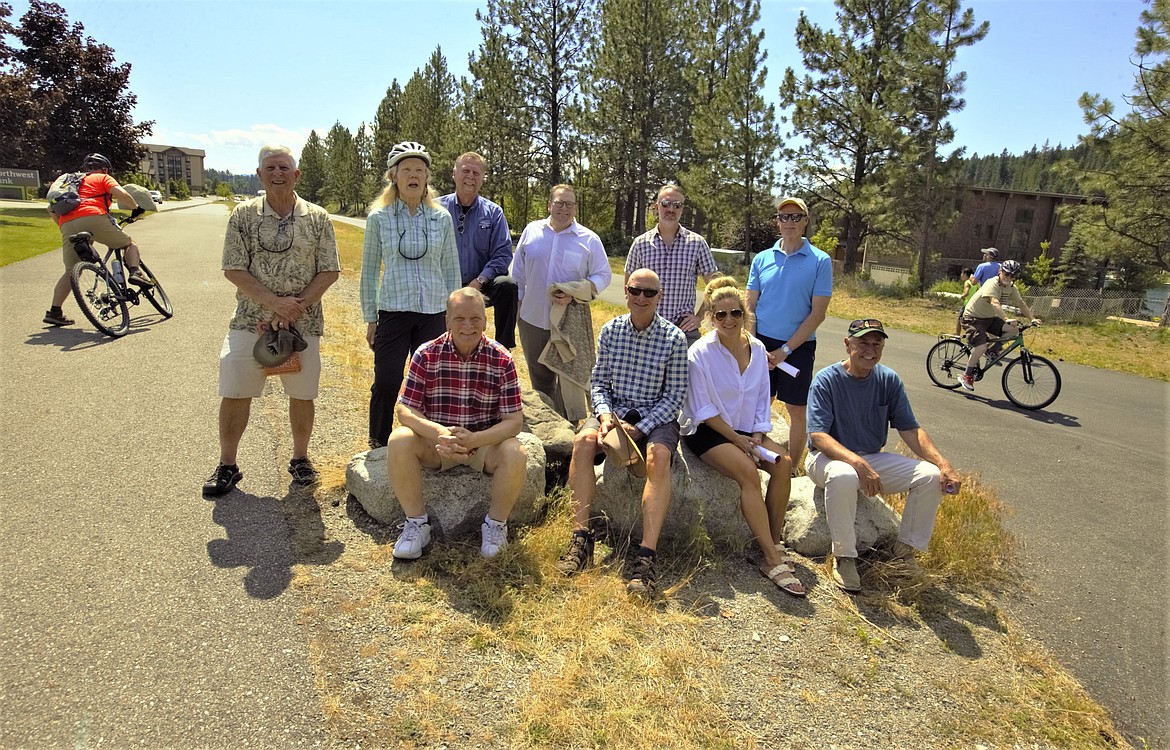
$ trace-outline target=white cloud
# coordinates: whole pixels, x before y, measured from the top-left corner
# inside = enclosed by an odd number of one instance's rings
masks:
[[[257,153],[262,146],[271,143],[283,144],[299,155],[310,132],[310,128],[290,129],[270,123],[259,123],[244,129],[211,130],[199,133],[157,128],[148,141],[153,143],[203,149],[206,153],[205,167],[245,174],[255,170]]]

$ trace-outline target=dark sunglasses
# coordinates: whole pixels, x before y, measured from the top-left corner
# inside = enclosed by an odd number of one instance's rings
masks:
[[[777,213],[773,217],[781,223],[796,223],[806,218],[806,215],[801,213]]]
[[[873,328],[884,329],[883,324],[879,321],[875,319],[858,319],[851,322],[849,326],[849,330],[857,330],[865,328]]]
[[[630,286],[626,286],[626,292],[632,296],[643,296],[649,299],[658,295],[659,291],[658,289],[646,289]]]
[[[659,201],[658,200],[658,205],[664,208],[682,209],[684,201],[680,200],[674,200],[664,199]]]
[[[716,321],[723,321],[730,314],[733,319],[741,319],[745,312],[741,309],[736,308],[729,310],[722,310],[714,312],[713,316]]]

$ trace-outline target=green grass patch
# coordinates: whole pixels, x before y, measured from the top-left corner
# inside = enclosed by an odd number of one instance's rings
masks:
[[[51,251],[59,249],[61,245],[61,236],[57,225],[42,204],[34,208],[0,208],[0,267]]]

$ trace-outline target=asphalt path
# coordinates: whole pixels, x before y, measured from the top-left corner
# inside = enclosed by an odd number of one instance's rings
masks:
[[[130,333],[117,341],[100,335],[83,319],[71,297],[64,308],[79,323],[63,330],[41,324],[53,284],[63,268],[57,251],[0,268],[0,305],[7,323],[0,333],[0,376],[4,385],[2,433],[5,459],[0,465],[1,528],[0,563],[0,748],[114,747],[319,747],[331,744],[314,687],[306,633],[298,623],[299,603],[287,590],[298,558],[289,541],[288,509],[299,496],[289,491],[287,420],[256,409],[243,445],[244,489],[218,504],[201,499],[200,487],[217,458],[217,357],[235,299],[219,268],[227,212],[223,206],[192,204],[149,217],[129,228],[174,302],[175,318],[164,321],[148,305],[134,307]]]
[[[1168,435],[1167,406],[1170,384],[1058,361],[1063,383],[1060,397],[1044,411],[1027,411],[1013,406],[1002,393],[999,367],[978,383],[974,394],[935,387],[926,373],[925,358],[936,337],[893,330],[883,353],[883,363],[901,373],[917,417],[949,460],[963,472],[979,475],[1014,512],[1007,526],[1020,542],[1027,589],[1010,601],[1010,610],[1045,647],[1055,654],[1111,713],[1118,727],[1136,747],[1170,748],[1167,725],[1170,601],[1168,590]],[[843,357],[847,321],[829,317],[818,331],[817,368]],[[599,295],[602,300],[625,306],[621,275],[615,274],[610,286]],[[1043,342],[1043,327],[1027,343]]]

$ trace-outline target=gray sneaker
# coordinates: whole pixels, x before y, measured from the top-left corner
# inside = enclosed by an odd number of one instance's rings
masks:
[[[393,556],[398,559],[414,560],[419,558],[431,540],[431,525],[427,523],[421,523],[408,519],[398,526],[401,532],[393,548]]]

